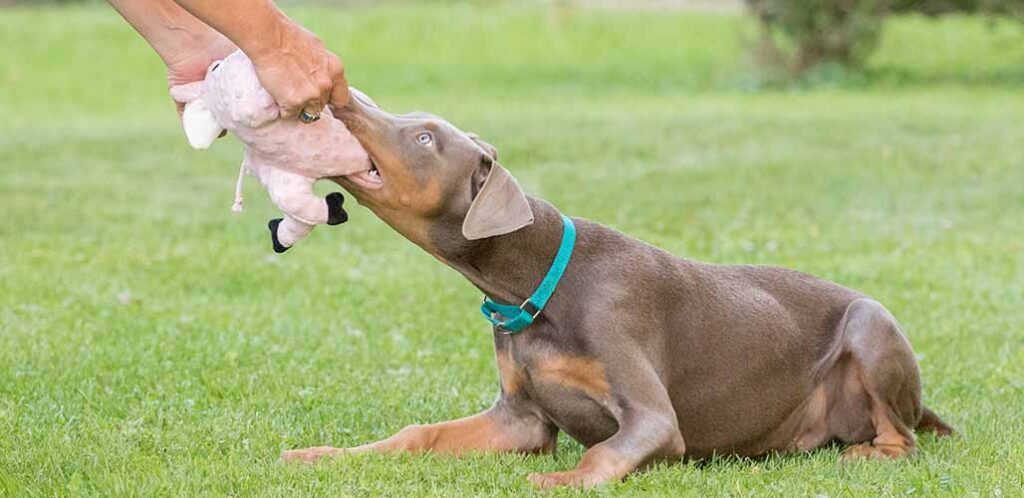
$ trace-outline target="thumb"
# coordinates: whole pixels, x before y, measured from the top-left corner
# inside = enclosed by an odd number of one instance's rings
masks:
[[[197,99],[202,95],[203,85],[203,81],[194,82],[182,85],[176,85],[169,88],[169,92],[173,100],[181,105]]]
[[[347,105],[350,98],[348,84],[344,77],[341,77],[336,80],[330,96],[330,101],[329,103],[331,107],[341,108]]]

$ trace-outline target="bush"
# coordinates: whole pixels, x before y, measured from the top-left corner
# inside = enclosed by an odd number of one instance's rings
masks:
[[[749,10],[758,19],[762,32],[757,54],[761,62],[769,66],[785,68],[794,77],[822,63],[836,64],[855,69],[861,65],[877,44],[884,20],[891,12],[916,12],[934,16],[950,13],[964,13],[1009,16],[1024,20],[1024,0],[746,0]]]
[[[893,0],[893,12],[915,12],[933,16],[951,13],[966,13],[1013,16],[1024,19],[1024,0]]]
[[[762,36],[759,49],[762,62],[784,67],[795,75],[823,62],[836,62],[849,67],[859,66],[877,43],[880,34],[882,22],[889,9],[891,0],[747,0],[747,5],[759,21],[762,31]]]

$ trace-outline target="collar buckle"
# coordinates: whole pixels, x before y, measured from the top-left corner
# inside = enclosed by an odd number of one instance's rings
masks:
[[[543,309],[532,303],[532,301],[528,298],[518,307],[523,311],[527,313],[531,314],[531,320],[535,320],[541,313]],[[528,304],[532,308],[536,311],[532,312],[526,308]]]
[[[518,306],[495,303],[484,294],[480,309],[484,317],[494,326],[494,330],[506,335],[515,334],[531,324],[541,313],[562,277],[571,258],[576,238],[576,230],[571,218],[561,214],[563,225],[562,241],[547,273],[533,294]]]

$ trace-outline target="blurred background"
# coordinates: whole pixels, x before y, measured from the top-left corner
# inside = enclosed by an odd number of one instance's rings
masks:
[[[755,263],[788,266],[864,291],[887,305],[905,327],[922,364],[925,402],[967,435],[951,441],[921,440],[921,457],[897,466],[836,467],[837,449],[789,458],[664,467],[608,489],[608,495],[645,491],[670,495],[1012,495],[1022,489],[1024,397],[1024,74],[1024,0],[633,0],[481,1],[280,2],[286,13],[316,33],[344,60],[349,80],[390,111],[432,111],[497,145],[503,162],[527,189],[571,214],[594,219],[688,258],[721,263]],[[490,338],[476,311],[480,294],[465,281],[351,202],[349,224],[319,229],[284,257],[272,254],[265,221],[278,216],[256,181],[247,182],[245,214],[229,213],[240,148],[229,138],[202,153],[188,148],[166,89],[165,71],[158,58],[114,11],[101,2],[0,2],[0,279],[0,496],[142,495],[520,495],[528,472],[567,468],[582,449],[566,439],[555,457],[480,457],[456,463],[437,458],[345,460],[312,469],[274,465],[280,449],[323,444],[347,446],[388,435],[406,425],[463,416],[488,406],[497,392]]]

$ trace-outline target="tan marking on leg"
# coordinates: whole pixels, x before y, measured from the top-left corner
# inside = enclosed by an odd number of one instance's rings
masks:
[[[866,443],[855,445],[845,449],[840,458],[844,461],[860,459],[890,459],[901,458],[912,454],[915,450],[915,441],[911,438],[906,437],[894,424],[881,401],[874,394],[870,394],[872,409],[871,419],[875,429],[876,436],[870,445]]]
[[[473,416],[437,424],[408,426],[389,438],[372,443],[350,448],[317,447],[283,452],[280,457],[285,460],[311,462],[321,458],[349,454],[372,452],[380,453],[417,452],[430,451],[455,455],[478,451],[543,451],[543,448],[525,447],[533,441],[527,441],[528,437],[511,433],[507,427],[500,424],[488,412]]]
[[[862,443],[848,447],[841,455],[841,460],[846,461],[851,461],[863,459],[881,460],[884,459],[894,459],[908,456],[913,452],[904,445],[891,445]]]
[[[521,368],[513,360],[510,353],[506,351],[496,353],[496,361],[499,373],[499,378],[502,390],[505,395],[510,396],[521,390],[526,381]]]
[[[324,446],[302,449],[285,451],[281,453],[280,458],[286,461],[298,461],[310,463],[325,457],[334,456],[343,451],[342,449]]]
[[[437,424],[409,426],[390,438],[373,443],[344,450],[350,453],[375,452],[385,453],[400,452],[416,452],[429,451],[459,455],[467,452],[489,450],[517,450],[516,438],[488,415],[478,415]]]
[[[610,387],[602,365],[592,358],[568,356],[556,356],[541,360],[537,367],[537,376],[539,380],[563,385],[570,388],[580,390],[593,398],[608,398],[610,394]]]
[[[468,452],[483,450],[512,450],[517,449],[516,439],[507,433],[505,429],[490,417],[472,417],[438,425],[420,426],[421,436],[421,442],[404,449],[411,451],[430,451],[458,455]]]
[[[596,445],[585,453],[579,465],[576,469],[569,471],[546,473],[536,473],[528,476],[528,480],[540,489],[547,489],[564,486],[586,489],[614,480],[621,479],[634,470],[635,466],[623,458],[613,450]]]

